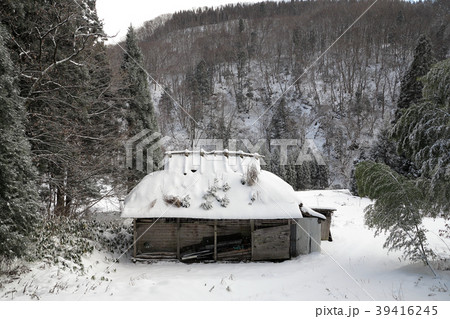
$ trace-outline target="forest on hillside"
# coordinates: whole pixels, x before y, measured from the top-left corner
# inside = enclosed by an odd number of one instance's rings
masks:
[[[229,139],[237,139],[235,148],[250,151],[249,146],[262,145],[257,151],[265,155],[266,168],[285,178],[297,189],[331,187],[349,187],[355,159],[369,155],[372,143],[383,128],[389,125],[397,106],[401,80],[413,59],[420,35],[426,35],[431,43],[433,59],[443,60],[448,53],[450,40],[449,3],[444,1],[412,3],[403,1],[379,1],[354,24],[355,20],[370,6],[370,1],[325,1],[264,2],[246,5],[240,4],[178,12],[170,16],[148,22],[136,32],[143,55],[143,65],[150,75],[152,97],[157,110],[161,134],[172,137],[171,146],[177,148],[189,148],[201,139],[222,139],[227,148]],[[290,148],[289,165],[279,166],[279,148],[270,146],[273,139],[298,139],[301,145],[306,138],[313,139],[327,163],[326,171],[314,162],[294,166],[298,151]],[[123,53],[123,43],[109,48],[111,62],[118,71]],[[241,139],[250,139],[242,144]]]

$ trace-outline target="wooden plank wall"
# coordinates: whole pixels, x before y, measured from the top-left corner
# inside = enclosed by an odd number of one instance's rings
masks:
[[[217,220],[217,238],[218,236],[217,244],[223,243],[220,238],[224,236],[234,235],[239,234],[244,238],[244,237],[248,239],[248,245],[246,248],[242,247],[234,251],[222,252],[218,253],[217,260],[230,261],[251,260],[251,229],[250,220]]]
[[[136,258],[143,254],[154,253],[172,253],[176,255],[177,251],[177,227],[176,223],[158,221],[155,223],[143,223],[138,220],[136,223],[136,232],[137,240],[135,244],[136,246]]]
[[[200,243],[204,237],[214,237],[214,222],[206,220],[204,221],[198,221],[192,222],[180,221],[180,230],[179,228],[180,234],[180,245],[182,251],[182,248],[188,246],[194,245]]]
[[[253,232],[252,255],[252,259],[256,261],[261,260],[273,260],[290,259],[290,241],[291,243],[290,234],[290,225],[282,225],[282,226],[262,228],[258,229]]]
[[[337,210],[333,208],[311,208],[314,210],[322,214],[326,217],[326,220],[322,220],[321,231],[321,240],[331,240],[331,235],[330,237],[331,229],[330,231],[332,215]]]
[[[244,237],[248,238],[251,244],[248,249],[244,247],[238,248],[241,252],[235,251],[218,253],[216,249],[212,258],[219,260],[275,260],[288,259],[292,256],[308,253],[319,249],[304,232],[295,225],[291,225],[288,219],[280,220],[211,220],[177,219],[173,218],[167,219],[138,219],[135,223],[135,235],[138,239],[135,245],[136,257],[143,256],[143,258],[157,258],[158,254],[170,258],[180,258],[184,247],[200,244],[206,238],[211,239],[211,244],[220,244],[220,237],[224,236],[240,234]],[[320,226],[315,218],[305,218],[296,220],[301,222],[303,227],[320,240]]]
[[[240,233],[246,236],[250,237],[251,233],[250,222],[249,220],[217,220],[217,224],[218,236],[223,236],[230,235],[238,233]]]
[[[290,219],[260,219],[254,221],[255,229],[263,228],[268,227],[273,227],[285,225],[289,224]]]
[[[326,220],[322,220],[321,229],[321,240],[329,240],[330,236],[331,218],[331,214],[329,214],[326,216]]]

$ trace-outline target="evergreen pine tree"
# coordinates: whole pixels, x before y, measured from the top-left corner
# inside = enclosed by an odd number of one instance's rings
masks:
[[[104,177],[104,172],[111,168],[111,160],[115,154],[110,147],[119,140],[119,133],[116,109],[111,106],[111,78],[105,52],[107,48],[101,43],[104,36],[101,24],[96,14],[95,1],[88,0],[38,1],[25,0],[19,3],[15,1],[7,1],[0,6],[0,15],[7,25],[14,39],[8,42],[13,61],[20,72],[18,84],[23,102],[29,116],[25,127],[31,143],[34,162],[39,172],[41,195],[46,204],[49,213],[66,214],[74,212],[98,199],[99,193],[99,179]]]
[[[248,58],[247,59],[246,36],[244,32],[245,28],[245,25],[242,19],[239,19],[239,23],[237,35],[237,39],[235,47],[237,74],[237,85],[235,93],[236,98],[236,102],[237,108],[239,112],[248,112],[248,108],[246,104],[246,97],[244,92],[245,80],[247,74],[246,70]]]
[[[316,188],[320,189],[324,189],[329,186],[329,176],[328,167],[327,169],[326,165],[319,165],[316,161],[315,164],[317,168],[317,173]]]
[[[299,27],[295,27],[293,31],[292,41],[293,45],[293,67],[292,65],[293,72],[293,76],[296,80],[295,85],[295,90],[299,97],[301,97],[301,76],[303,72],[303,60],[302,62],[304,51],[301,45],[301,31]]]
[[[411,177],[417,177],[418,173],[414,163],[404,156],[399,155],[397,151],[397,143],[392,137],[391,131],[387,128],[383,128],[378,135],[375,144],[371,147],[368,155],[368,159],[372,160],[379,163],[383,163],[387,165],[395,171],[400,174]]]
[[[126,113],[125,116],[128,126],[128,135],[131,137],[145,130],[149,130],[146,136],[159,132],[154,109],[150,94],[149,83],[147,73],[143,68],[143,56],[141,50],[138,45],[138,40],[134,28],[130,25],[126,37],[125,52],[123,57],[122,70],[124,73],[124,86],[122,93],[127,102],[125,109]],[[128,179],[128,188],[131,187],[144,175],[130,167],[130,175]],[[161,150],[157,149],[151,154],[153,163],[153,170],[158,169],[162,158]],[[147,163],[149,154],[145,154],[143,158],[145,164]],[[147,164],[147,173],[150,173],[149,168]]]
[[[286,180],[295,190],[296,188],[297,180],[297,176],[295,168],[296,168],[294,164],[292,163],[296,162],[291,159],[286,167]]]
[[[26,116],[25,109],[19,97],[18,90],[13,72],[13,66],[7,49],[5,45],[6,39],[6,32],[0,23],[0,243],[0,259],[8,259],[25,255],[29,237],[32,233],[38,216],[38,197],[36,185],[36,176],[32,165],[30,145],[25,135],[25,128],[24,124]]]
[[[424,86],[423,93],[424,98],[421,102],[411,106],[399,120],[394,129],[394,136],[398,141],[398,151],[414,162],[420,169],[421,174],[419,179],[427,196],[428,206],[433,208],[433,216],[443,213],[446,217],[450,218],[450,91],[450,58],[434,65],[430,71],[423,79]]]
[[[397,173],[384,164],[367,161],[358,164],[355,175],[357,182],[359,195],[369,197],[376,200],[374,204],[369,206],[366,211],[366,223],[372,228],[376,228],[376,235],[383,231],[388,232],[388,237],[385,243],[385,247],[396,250],[402,250],[405,257],[415,260],[422,260],[429,265],[429,259],[434,253],[426,247],[426,240],[425,231],[422,225],[422,218],[429,215],[434,216],[440,215],[448,219],[450,208],[450,180],[449,176],[450,158],[450,89],[450,58],[433,66],[430,71],[423,79],[423,100],[409,107],[400,118],[394,128],[394,137],[398,142],[398,149],[400,153],[415,163],[420,169],[420,176],[410,179]]]
[[[270,135],[271,139],[282,139],[295,138],[297,133],[295,121],[293,119],[286,104],[285,98],[283,97],[278,104],[275,109],[274,114],[271,121],[270,128]]]
[[[418,43],[415,49],[413,62],[411,64],[407,72],[404,76],[401,83],[399,98],[397,103],[396,120],[400,117],[403,109],[407,109],[410,105],[419,101],[422,97],[422,91],[423,85],[420,80],[420,78],[426,75],[435,61],[433,57],[431,42],[428,37],[421,35],[418,40]]]
[[[205,61],[202,59],[197,65],[195,73],[196,86],[198,90],[198,93],[200,97],[202,104],[206,103],[207,100],[210,96],[212,91],[209,79],[208,70],[208,68]]]
[[[129,132],[130,136],[137,134],[143,130],[148,129],[152,132],[157,132],[157,123],[155,117],[155,113],[150,94],[149,85],[147,74],[143,67],[143,56],[141,50],[138,45],[137,37],[134,28],[130,25],[126,37],[125,51],[123,59],[122,68],[124,75],[124,88],[123,92],[128,101],[126,118],[127,118]]]
[[[375,236],[385,232],[388,234],[384,246],[390,250],[401,250],[405,258],[415,261],[421,260],[432,269],[429,260],[434,254],[427,246],[427,242],[425,234],[426,230],[422,227],[422,214],[424,194],[420,188],[412,181],[398,174],[388,167],[387,165],[370,161],[365,161],[358,164],[355,174],[357,182],[358,192],[360,196],[367,196],[376,202],[365,209],[365,221],[368,226],[375,229]]]
[[[167,87],[165,87],[158,104],[158,107],[160,115],[160,122],[161,130],[162,134],[167,134],[170,129],[170,126],[173,125],[174,117],[174,105],[171,97],[170,96],[170,89]]]
[[[427,74],[434,60],[432,52],[431,42],[426,36],[421,35],[416,46],[414,54],[414,59],[402,80],[400,90],[395,117],[394,123],[398,121],[403,112],[413,104],[418,102],[422,97],[422,93],[423,85],[420,78]],[[391,132],[390,128],[384,128],[378,135],[375,143],[372,147],[368,156],[372,160],[377,162],[386,164],[398,173],[407,176],[417,176],[418,173],[413,162],[404,156],[398,154],[396,150],[397,146],[397,142],[391,137]]]
[[[311,172],[309,168],[310,168],[310,162],[304,162],[297,166],[296,165],[297,171],[297,190],[306,190],[311,188]]]

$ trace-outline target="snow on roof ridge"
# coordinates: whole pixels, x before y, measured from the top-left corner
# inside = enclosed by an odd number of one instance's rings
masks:
[[[227,149],[221,150],[205,151],[204,149],[196,150],[192,150],[184,149],[186,150],[178,151],[166,151],[165,154],[166,155],[170,157],[173,155],[183,155],[188,156],[191,154],[200,154],[201,156],[208,155],[222,155],[227,156],[231,155],[243,157],[253,157],[259,159],[259,158],[263,158],[264,156],[257,153],[248,153],[241,151],[243,150],[234,151],[230,151]]]

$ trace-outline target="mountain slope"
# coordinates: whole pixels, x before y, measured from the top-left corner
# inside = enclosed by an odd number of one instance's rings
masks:
[[[266,156],[268,169],[289,180],[289,166],[279,165],[281,147],[270,141],[276,139],[296,139],[301,146],[306,139],[312,138],[327,163],[329,174],[309,173],[309,180],[326,179],[331,186],[348,186],[354,161],[367,151],[380,128],[390,121],[396,105],[400,81],[411,60],[418,35],[424,32],[432,38],[436,57],[441,60],[448,51],[450,35],[449,20],[449,5],[443,1],[420,3],[380,0],[353,25],[359,16],[371,5],[372,1],[314,1],[268,2],[249,5],[230,5],[215,9],[201,9],[176,13],[156,27],[150,23],[140,31],[140,44],[144,54],[144,66],[151,76],[153,102],[159,109],[159,123],[162,134],[172,138],[167,147],[190,148],[202,139],[223,139],[224,147],[233,148],[236,139],[236,148],[246,151],[258,151]],[[317,163],[301,168],[296,161],[301,147],[289,146],[288,161],[296,178],[290,182],[296,189],[321,187],[323,183],[299,183],[300,171],[316,171]],[[112,47],[110,54],[113,61],[119,62],[123,53],[118,47]],[[258,149],[249,149],[249,145],[263,145]]]

